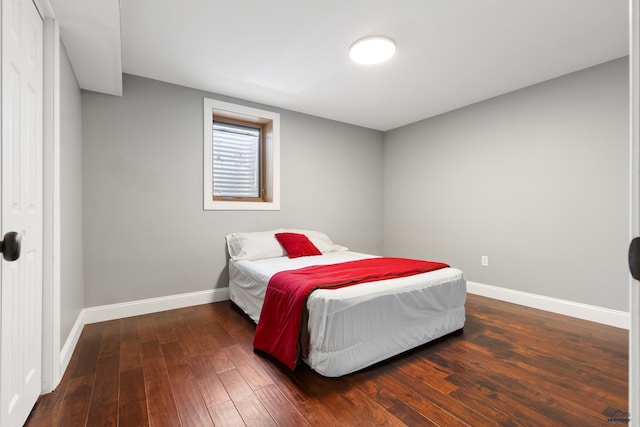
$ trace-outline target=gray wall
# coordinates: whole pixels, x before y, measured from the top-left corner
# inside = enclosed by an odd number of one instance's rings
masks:
[[[82,125],[81,92],[73,70],[69,62],[66,52],[61,43],[60,65],[60,213],[60,333],[60,346],[64,345],[80,312],[84,307],[83,250],[82,151]]]
[[[311,228],[326,232],[334,241],[359,251],[381,254],[383,247],[383,199],[382,194],[383,136],[380,132],[265,106],[256,106],[281,113],[281,210],[272,212],[248,212],[202,211],[202,180],[203,97],[210,97],[251,106],[257,105],[191,89],[124,74],[124,96],[116,97],[90,92],[82,92],[82,120],[84,196],[85,302],[86,307],[227,287],[225,235],[235,231],[263,230],[280,227]]]
[[[388,132],[384,139],[384,253],[447,261],[463,270],[471,281],[624,311],[628,310],[628,275],[625,263],[628,240],[628,60],[623,58],[546,82]],[[481,255],[489,255],[489,267],[480,267]]]

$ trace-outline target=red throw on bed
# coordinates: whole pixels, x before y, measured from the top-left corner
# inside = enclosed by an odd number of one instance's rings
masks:
[[[298,362],[302,347],[300,342],[301,328],[307,328],[306,324],[302,326],[303,312],[306,307],[306,299],[312,291],[319,288],[329,288],[334,289],[357,284],[380,280],[410,276],[447,267],[444,263],[399,258],[382,257],[360,260],[328,265],[320,265],[276,273],[269,282],[254,339],[254,348],[272,355],[293,370]],[[303,342],[305,351],[308,342]]]

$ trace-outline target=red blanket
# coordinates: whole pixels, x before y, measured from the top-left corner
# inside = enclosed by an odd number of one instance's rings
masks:
[[[307,298],[312,291],[319,288],[329,288],[334,289],[367,282],[408,276],[444,268],[449,266],[443,263],[388,257],[359,260],[329,265],[312,266],[304,268],[276,273],[269,282],[254,339],[254,348],[272,355],[293,370],[298,362],[302,348],[306,349],[309,340],[300,341],[302,327],[306,331],[307,325],[302,323]]]

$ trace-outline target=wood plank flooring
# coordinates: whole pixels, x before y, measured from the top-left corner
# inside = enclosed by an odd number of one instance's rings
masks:
[[[63,380],[54,392],[40,397],[26,426],[289,426],[564,426],[610,426],[609,418],[627,413],[627,331],[476,296],[469,294],[466,306],[467,316],[465,330],[364,370],[338,379],[323,378],[303,365],[293,373],[252,351],[253,323],[226,302],[211,304],[88,325],[84,329]]]

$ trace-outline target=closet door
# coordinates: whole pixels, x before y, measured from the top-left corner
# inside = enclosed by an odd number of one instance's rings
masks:
[[[22,426],[41,392],[42,348],[42,256],[43,212],[42,208],[43,146],[43,22],[32,0],[1,0],[2,73],[1,88],[1,190],[0,235],[3,240],[3,258],[0,262],[0,303],[1,329],[0,356],[0,425],[8,427]]]

